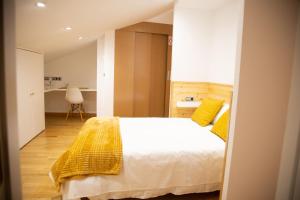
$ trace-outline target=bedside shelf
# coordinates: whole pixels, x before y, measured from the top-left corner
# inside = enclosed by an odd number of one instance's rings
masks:
[[[176,103],[176,107],[179,108],[197,108],[200,104],[200,102],[198,101],[177,101]]]

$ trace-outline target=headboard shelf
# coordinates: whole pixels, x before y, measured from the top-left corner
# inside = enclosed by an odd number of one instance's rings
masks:
[[[190,117],[196,108],[186,107],[178,107],[176,102],[185,101],[186,97],[193,97],[193,101],[200,101],[204,98],[209,97],[219,99],[223,99],[227,103],[231,103],[232,89],[233,89],[232,85],[222,84],[218,83],[204,82],[189,82],[171,81],[170,104],[170,108],[169,106],[170,112],[170,117]]]

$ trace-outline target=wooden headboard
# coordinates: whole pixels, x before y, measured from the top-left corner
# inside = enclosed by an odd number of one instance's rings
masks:
[[[191,117],[192,113],[194,112],[195,108],[177,108],[175,104],[179,101],[185,101],[186,96],[187,97],[193,97],[195,101],[199,101],[204,98],[208,97],[225,100],[225,102],[230,103],[231,101],[232,92],[233,88],[232,85],[221,84],[217,83],[203,82],[182,82],[173,81],[171,84],[170,98],[169,115],[171,117]]]

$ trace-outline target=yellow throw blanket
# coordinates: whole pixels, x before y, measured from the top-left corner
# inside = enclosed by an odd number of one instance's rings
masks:
[[[73,178],[79,176],[89,175],[108,174],[112,175],[119,174],[122,164],[122,145],[119,127],[119,118],[99,118],[93,117],[86,121],[76,139],[69,149],[55,162],[51,169],[52,176],[56,185],[57,189],[60,189],[60,185],[69,178]]]

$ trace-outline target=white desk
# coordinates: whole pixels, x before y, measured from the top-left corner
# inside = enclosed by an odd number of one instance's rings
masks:
[[[69,109],[67,101],[66,102],[65,97],[67,89],[65,88],[51,88],[47,89],[44,89],[45,101],[45,112],[48,113],[66,113]],[[79,88],[82,93],[84,99],[84,103],[85,111],[88,113],[95,113],[96,111],[96,102],[97,90],[92,88]]]
[[[44,92],[44,93],[55,92],[55,91],[58,92],[66,92],[67,89],[65,88],[53,88],[49,89],[45,89]],[[81,89],[79,88],[81,92],[95,92],[98,90],[94,89],[88,88],[83,88]]]

